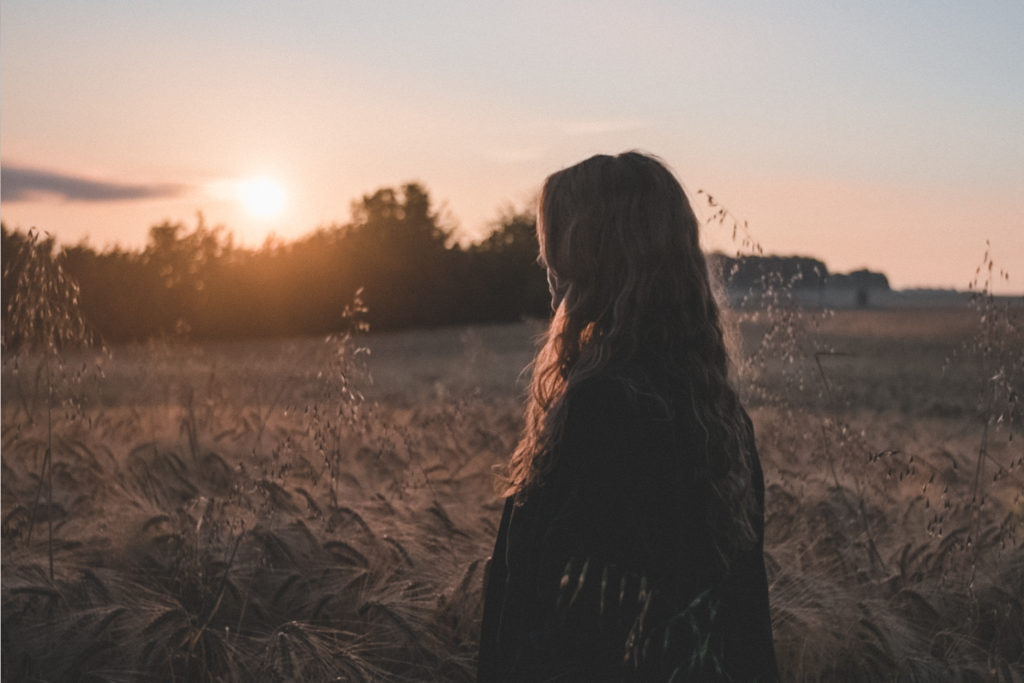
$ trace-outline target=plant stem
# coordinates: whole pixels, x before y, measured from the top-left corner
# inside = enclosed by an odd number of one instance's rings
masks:
[[[54,578],[53,528],[53,489],[52,438],[53,386],[51,378],[50,360],[47,356],[46,364],[47,386],[48,390],[47,413],[47,456],[46,460],[49,464],[46,472],[48,483],[48,547],[49,573],[51,582]]]

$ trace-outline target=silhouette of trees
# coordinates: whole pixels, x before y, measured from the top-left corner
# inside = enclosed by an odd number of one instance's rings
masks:
[[[34,248],[48,251],[79,286],[77,301],[86,322],[108,343],[184,334],[197,338],[213,338],[330,333],[346,327],[343,312],[359,288],[369,311],[366,318],[373,329],[518,320],[527,316],[546,317],[550,312],[545,272],[538,264],[534,214],[508,207],[501,212],[488,237],[464,247],[458,244],[421,184],[410,182],[398,188],[384,187],[352,203],[350,222],[326,226],[291,242],[269,241],[257,249],[237,247],[226,228],[208,226],[200,213],[193,229],[169,221],[152,227],[143,250],[114,248],[99,252],[84,243],[57,251],[52,237],[38,242]],[[825,283],[888,287],[884,275],[866,272],[833,276],[819,260],[795,257],[728,257],[718,254],[709,259],[730,288],[748,291],[771,281],[788,282],[797,287],[821,287]],[[4,343],[11,339],[15,298],[25,293],[26,260],[30,235],[2,226]]]
[[[238,247],[223,227],[209,227],[201,214],[192,230],[181,223],[165,222],[150,228],[145,247],[140,252],[116,248],[98,252],[84,243],[62,249],[59,255],[65,270],[81,286],[80,307],[87,321],[106,341],[117,342],[183,334],[196,338],[210,338],[325,333],[344,327],[342,312],[361,288],[371,327],[381,329],[460,323],[516,320],[526,315],[546,315],[547,294],[543,273],[537,264],[533,216],[508,210],[498,219],[493,235],[465,249],[457,244],[422,184],[409,183],[397,188],[382,188],[352,203],[350,222],[326,226],[292,242],[268,242],[258,249]],[[3,324],[8,325],[11,296],[16,296],[19,261],[26,234],[3,226]],[[52,251],[56,250],[52,238],[44,243]]]
[[[489,236],[471,247],[470,252],[477,270],[473,281],[480,292],[476,302],[481,317],[488,311],[505,313],[505,319],[514,319],[526,316],[543,316],[549,312],[550,297],[544,272],[538,261],[538,243],[536,235],[536,217],[531,213],[516,210],[508,206],[501,214]]]
[[[364,288],[371,324],[380,327],[405,327],[457,322],[462,316],[458,307],[461,286],[468,283],[457,282],[462,252],[458,246],[449,246],[451,231],[442,226],[437,212],[433,210],[426,189],[411,182],[400,189],[383,188],[352,204],[352,222],[342,229],[344,254],[349,262],[344,276],[349,296],[360,286]]]
[[[800,289],[816,289],[824,286],[830,277],[827,266],[819,260],[806,257],[759,256],[749,255],[734,257],[716,253],[709,256],[709,267],[717,273],[727,287],[745,291],[756,290],[764,286],[766,282],[777,286],[784,285]]]

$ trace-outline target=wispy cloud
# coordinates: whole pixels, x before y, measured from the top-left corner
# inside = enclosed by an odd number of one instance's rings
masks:
[[[188,191],[190,187],[180,184],[124,183],[96,180],[80,176],[20,166],[13,166],[4,162],[0,168],[0,200],[7,202],[27,201],[44,196],[70,201],[101,202],[177,197]]]
[[[643,128],[648,125],[645,121],[633,119],[611,119],[607,120],[579,120],[562,123],[562,129],[566,134],[576,136],[594,135],[634,131]]]
[[[483,153],[483,157],[490,161],[505,164],[512,164],[532,162],[542,158],[548,150],[545,146],[533,146],[511,147],[496,147],[488,149]]]

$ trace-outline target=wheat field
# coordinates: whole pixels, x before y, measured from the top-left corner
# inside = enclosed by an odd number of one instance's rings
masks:
[[[527,366],[541,321],[513,325],[302,339],[192,344],[175,339],[116,349],[4,356],[2,407],[2,660],[5,681],[266,681],[323,680],[472,681],[485,568],[501,509],[494,476],[518,438]],[[1024,463],[1019,402],[1024,380],[1020,326],[982,306],[954,310],[809,312],[782,308],[729,315],[738,386],[755,423],[767,484],[766,548],[776,648],[784,681],[1024,681]]]

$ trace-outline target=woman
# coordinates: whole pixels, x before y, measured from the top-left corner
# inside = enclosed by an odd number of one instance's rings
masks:
[[[524,434],[510,461],[507,497],[486,586],[478,676],[480,681],[777,680],[763,553],[763,481],[750,422],[728,381],[728,359],[705,260],[699,246],[697,221],[680,184],[658,159],[631,151],[615,157],[599,155],[549,176],[543,188],[538,221],[540,260],[547,269],[554,313],[544,345],[535,359]]]

